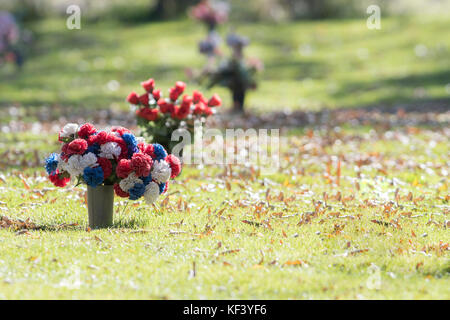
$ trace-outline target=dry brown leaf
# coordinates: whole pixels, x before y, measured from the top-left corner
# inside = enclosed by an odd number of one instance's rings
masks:
[[[338,217],[340,216],[340,212],[336,211],[337,212],[329,212],[328,214],[329,216]]]
[[[294,266],[301,266],[306,263],[302,260],[290,260],[286,261],[283,265]]]
[[[355,255],[361,253],[368,252],[369,250],[367,247],[366,249],[362,249],[354,250],[348,253],[351,255]]]
[[[221,255],[225,255],[230,254],[237,253],[241,250],[239,249],[230,249],[232,250],[227,250],[220,253],[218,254]]]

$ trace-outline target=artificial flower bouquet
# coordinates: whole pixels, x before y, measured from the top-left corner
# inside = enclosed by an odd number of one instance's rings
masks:
[[[170,152],[175,145],[179,143],[178,141],[172,141],[172,134],[175,130],[182,129],[188,130],[193,138],[194,127],[195,119],[204,122],[206,118],[212,115],[216,112],[215,108],[220,106],[222,102],[219,96],[215,93],[208,101],[200,91],[193,91],[192,95],[182,95],[186,87],[186,83],[179,81],[176,82],[175,86],[169,89],[168,97],[164,98],[162,94],[161,90],[155,88],[155,81],[152,79],[140,83],[146,92],[140,95],[133,91],[128,95],[127,100],[136,111],[138,124],[141,128],[141,134],[152,141],[157,141]]]
[[[218,63],[216,67],[212,67],[209,61],[205,69],[198,78],[200,82],[205,78],[207,79],[207,87],[210,88],[217,85],[228,88],[231,92],[234,106],[233,107],[234,111],[243,112],[246,92],[257,88],[257,81],[256,76],[263,68],[263,64],[259,59],[255,58],[245,59],[243,50],[249,43],[249,39],[245,37],[233,33],[228,35],[227,40],[227,44],[230,48],[232,53],[230,57],[222,60]],[[200,53],[207,54],[203,52],[200,49]],[[217,51],[218,48],[213,49]]]
[[[64,187],[71,179],[88,185],[88,199],[91,192],[97,192],[105,186],[111,193],[110,199],[113,199],[114,191],[117,196],[136,200],[142,197],[150,204],[156,201],[160,194],[166,192],[170,180],[180,174],[181,170],[180,160],[176,157],[167,153],[163,146],[159,144],[147,144],[140,138],[136,138],[128,129],[121,127],[113,127],[110,132],[97,130],[93,125],[87,123],[80,126],[74,123],[69,123],[59,132],[59,140],[62,144],[61,153],[52,153],[45,161],[45,168],[51,181],[55,186]],[[102,210],[102,204],[96,206]],[[112,211],[110,222],[112,222]]]

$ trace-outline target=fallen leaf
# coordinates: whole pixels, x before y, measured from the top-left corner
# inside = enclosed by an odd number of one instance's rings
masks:
[[[289,260],[285,262],[284,265],[293,266],[301,266],[306,263],[305,262],[301,260]]]

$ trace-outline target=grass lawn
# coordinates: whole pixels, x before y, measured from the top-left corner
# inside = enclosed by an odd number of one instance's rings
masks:
[[[225,174],[225,168],[214,166],[198,167],[186,165],[178,182],[171,185],[167,204],[161,200],[155,207],[115,199],[115,227],[105,230],[86,231],[87,217],[84,187],[56,189],[48,182],[43,169],[23,168],[34,164],[33,149],[43,153],[57,150],[55,135],[7,134],[0,145],[2,173],[0,177],[0,216],[31,221],[40,226],[42,230],[0,229],[0,299],[54,298],[223,299],[346,299],[403,299],[450,299],[449,221],[448,164],[448,131],[408,127],[382,132],[360,128],[344,129],[340,131],[309,131],[286,136],[287,141],[283,143],[281,168],[271,176],[258,175],[251,167],[234,166],[231,174]]]
[[[261,77],[260,90],[251,93],[248,98],[249,107],[259,110],[271,110],[280,108],[314,110],[325,108],[360,107],[370,105],[391,105],[396,103],[440,100],[449,101],[450,62],[449,58],[450,40],[443,35],[450,25],[449,16],[428,16],[383,18],[381,30],[367,30],[365,17],[353,20],[307,21],[274,25],[245,23],[236,26],[237,31],[250,37],[253,42],[247,50],[247,55],[258,57],[265,62],[265,70]],[[29,107],[44,106],[51,107],[128,109],[124,99],[130,91],[139,89],[139,82],[153,76],[165,92],[177,79],[186,80],[185,67],[201,68],[205,58],[197,53],[197,42],[205,36],[202,26],[188,20],[129,25],[105,20],[95,23],[82,22],[82,30],[68,30],[65,26],[65,20],[43,20],[29,26],[34,32],[35,40],[23,72],[14,76],[11,70],[1,70],[1,76],[7,79],[0,84],[1,97],[0,106],[15,105]],[[218,89],[225,101],[229,105],[228,92]],[[9,117],[2,114],[2,122]]]

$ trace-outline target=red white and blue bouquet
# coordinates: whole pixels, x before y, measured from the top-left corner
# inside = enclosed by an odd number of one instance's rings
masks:
[[[143,197],[147,203],[154,203],[161,193],[166,192],[170,180],[179,175],[181,171],[181,164],[178,158],[170,154],[159,144],[147,144],[140,138],[135,137],[128,129],[121,127],[114,127],[109,131],[99,131],[91,124],[87,123],[80,126],[74,123],[69,123],[59,132],[59,140],[62,144],[61,153],[52,153],[45,161],[45,168],[51,181],[55,186],[64,187],[72,179],[94,188],[101,185],[112,185],[117,196],[136,200]]]

